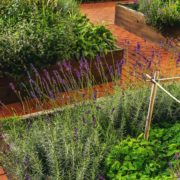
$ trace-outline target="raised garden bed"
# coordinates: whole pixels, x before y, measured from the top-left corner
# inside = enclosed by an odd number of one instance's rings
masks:
[[[131,8],[129,8],[127,3],[116,3],[115,14],[115,23],[116,25],[121,26],[127,30],[141,37],[151,41],[159,44],[162,43],[166,43],[167,41],[167,39],[175,39],[176,41],[176,47],[180,48],[180,40],[179,42],[180,36],[180,29],[178,28],[172,28],[166,29],[163,33],[157,29],[149,25],[147,25],[145,17],[143,13],[136,11]]]
[[[100,58],[102,64],[103,70],[106,75],[107,80],[108,82],[112,81],[112,77],[110,72],[110,68],[115,69],[118,62],[120,62],[123,57],[123,49],[119,48],[115,49],[117,50],[109,51],[106,55],[102,55]],[[0,100],[5,104],[16,102],[20,101],[19,100],[19,99],[15,93],[12,90],[9,84],[10,84],[12,81],[15,86],[21,83],[22,82],[27,82],[27,78],[21,81],[16,81],[11,78],[10,78],[5,77],[0,79]],[[103,83],[102,80],[101,74],[98,71],[97,67],[97,63],[98,59],[96,57],[95,59],[87,60],[90,71],[90,72],[94,77],[95,84],[99,84]],[[79,71],[80,65],[80,64],[78,61],[72,60],[67,62],[69,65],[69,62],[72,69],[72,73],[75,79],[77,79],[77,71]],[[52,74],[53,72],[53,70],[58,70],[60,69],[58,65],[54,65],[47,68],[49,73]],[[63,68],[63,72],[59,71],[58,71],[63,77],[63,73],[67,73],[68,70],[64,67]],[[43,72],[39,73],[43,76],[44,76]]]

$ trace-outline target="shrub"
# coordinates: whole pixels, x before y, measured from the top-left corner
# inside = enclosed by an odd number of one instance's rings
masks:
[[[117,137],[113,128],[113,122],[108,120],[111,115],[111,110],[106,110],[106,117],[102,112],[108,102],[100,104],[94,103],[83,104],[82,106],[75,106],[72,108],[67,108],[58,113],[54,113],[53,115],[25,121],[19,120],[11,120],[11,124],[8,119],[4,125],[4,133],[6,141],[9,142],[10,151],[6,160],[5,156],[1,156],[0,161],[3,162],[3,168],[8,168],[8,172],[13,174],[19,179],[24,179],[28,177],[34,179],[48,178],[53,179],[96,179],[99,173],[101,173],[100,168],[101,163],[104,157],[112,143],[116,142]]]
[[[178,0],[172,1],[173,0],[168,1],[158,0],[148,1],[144,0],[140,0],[139,5],[140,3],[140,11],[141,11],[145,14],[147,22],[147,23],[152,25],[165,32],[166,28],[177,27],[177,28],[180,27],[180,3]]]
[[[116,94],[116,98],[115,98],[117,102],[116,107],[116,109],[113,116],[114,116],[114,120],[115,122],[116,128],[119,128],[121,133],[125,134],[129,134],[134,137],[141,133],[144,129],[145,119],[146,121],[147,112],[149,104],[150,91],[149,88],[145,87],[143,88],[139,88],[135,90],[133,89],[135,88],[124,90],[126,91],[121,91],[121,93]],[[162,91],[158,89],[157,94],[156,100],[155,101],[155,105],[153,113],[153,123],[156,123],[160,125],[164,122],[175,123],[180,117],[180,108],[175,101],[163,92]],[[180,84],[178,83],[174,83],[172,84],[168,84],[164,85],[165,90],[166,89],[179,99],[180,99]]]
[[[147,112],[149,96],[149,89],[132,90],[122,91],[117,87],[115,95],[106,97],[101,100],[96,100],[96,96],[93,94],[93,101],[80,103],[78,106],[76,104],[71,107],[67,107],[56,113],[47,116],[43,116],[26,120],[10,120],[2,121],[0,130],[3,134],[4,139],[9,146],[9,151],[1,152],[0,161],[5,169],[7,169],[8,173],[16,175],[19,179],[29,177],[37,179],[37,177],[48,178],[77,179],[95,179],[104,173],[103,163],[106,156],[112,146],[122,140],[129,134],[135,136],[143,132]],[[163,125],[168,120],[172,124],[179,120],[179,108],[173,100],[162,93],[158,93],[154,115],[154,119],[153,124]],[[149,144],[138,140],[132,140],[134,151],[137,146],[144,146],[148,148],[148,153],[144,150],[135,154],[139,157],[143,152],[145,158],[152,158],[153,165],[146,171],[155,173],[157,169],[163,169],[155,165],[156,159],[154,159],[153,153],[157,153],[159,146],[161,149],[160,141],[156,145],[155,141]],[[178,138],[171,141],[171,143],[179,142],[178,127],[176,130],[172,129],[168,131],[169,132],[173,131],[173,134],[164,131],[163,134],[155,132],[153,136],[160,134],[159,141],[169,140],[172,136]],[[172,85],[166,85],[166,89],[170,90],[179,99],[179,83]],[[178,146],[168,146],[172,149],[170,159]],[[127,145],[129,139],[121,142]],[[164,148],[158,151],[164,152]],[[139,165],[140,169],[145,167]],[[162,155],[158,160],[162,160]],[[161,140],[162,137],[166,139]]]
[[[142,139],[142,135],[136,139],[132,138],[128,138],[122,141],[117,145],[113,147],[110,153],[107,157],[105,163],[107,170],[107,175],[109,179],[169,179],[178,176],[175,174],[171,174],[168,167],[169,163],[174,164],[170,166],[174,166],[176,169],[176,164],[180,161],[179,157],[175,158],[173,157],[178,155],[180,152],[179,150],[180,144],[179,138],[180,132],[179,133],[180,124],[176,124],[171,128],[165,129],[161,129],[157,128],[152,132],[152,136],[150,142],[146,141]]]
[[[110,31],[102,26],[95,26],[87,20],[87,18],[81,15],[75,1],[69,0],[44,1],[40,0],[27,2],[23,0],[16,1],[12,0],[8,1],[4,0],[0,3],[0,62],[0,74],[10,75],[14,77],[17,76],[24,75],[25,71],[24,65],[28,68],[30,63],[34,64],[38,68],[42,68],[50,64],[53,64],[59,60],[70,59],[78,59],[83,56],[91,58],[94,57],[102,51],[103,52],[114,48],[114,39]]]

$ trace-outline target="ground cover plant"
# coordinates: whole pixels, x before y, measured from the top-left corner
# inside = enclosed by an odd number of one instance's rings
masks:
[[[58,61],[66,59],[78,60],[82,57],[87,57],[92,58],[101,52],[105,53],[109,50],[115,48],[114,43],[114,39],[110,31],[103,26],[99,25],[96,26],[89,22],[87,18],[81,15],[79,9],[77,2],[73,0],[66,0],[68,1],[60,0],[50,1],[46,0],[28,1],[22,0],[18,1],[12,0],[4,0],[0,2],[0,62],[0,75],[11,75],[13,78],[24,75],[25,71],[25,65],[28,70],[31,63],[35,65],[36,67],[41,69],[51,64],[54,64]]]
[[[32,178],[39,179],[43,178],[72,179],[100,179],[105,178],[107,171],[104,165],[106,156],[107,156],[113,146],[118,143],[129,135],[136,137],[143,132],[146,116],[150,91],[148,87],[137,89],[131,88],[124,91],[117,87],[116,92],[113,96],[108,96],[101,100],[96,100],[96,92],[92,96],[92,100],[88,102],[82,101],[78,106],[74,105],[59,112],[48,116],[43,116],[38,118],[25,120],[15,119],[8,120],[1,123],[1,130],[4,139],[8,145],[8,150],[1,152],[0,161],[9,174],[7,175],[14,175],[20,178]],[[165,122],[172,124],[179,120],[180,107],[170,98],[161,92],[158,91],[155,110],[154,113],[153,122],[161,126]],[[173,95],[179,98],[180,92],[179,83],[164,85]],[[153,137],[158,134],[159,133],[154,133]]]
[[[133,138],[128,138],[122,141],[117,145],[113,147],[111,151],[107,157],[105,163],[107,170],[107,176],[111,179],[175,179],[180,177],[179,171],[180,171],[179,167],[180,159],[180,130],[179,132],[180,124],[178,123],[174,124],[171,128],[167,122],[166,128],[161,128],[157,127],[153,129],[151,133],[151,137],[149,142],[143,139],[143,134],[138,137],[137,139]]]

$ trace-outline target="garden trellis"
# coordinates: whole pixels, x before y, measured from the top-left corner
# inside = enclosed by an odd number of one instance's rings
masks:
[[[154,74],[154,78],[153,79],[150,75],[146,74],[146,76],[149,80],[146,81],[151,81],[153,83],[151,88],[151,92],[149,105],[147,117],[146,121],[144,137],[147,141],[149,138],[149,134],[151,125],[152,117],[155,101],[156,96],[157,92],[157,89],[158,87],[162,90],[169,96],[174,100],[180,105],[180,100],[179,100],[175,97],[168,91],[159,84],[158,81],[165,81],[172,80],[176,80],[180,79],[180,76],[176,77],[164,78],[158,79],[159,75],[159,72],[155,72]]]

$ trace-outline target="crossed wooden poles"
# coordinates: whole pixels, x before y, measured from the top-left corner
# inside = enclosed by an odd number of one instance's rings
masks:
[[[156,95],[157,93],[157,89],[158,87],[162,90],[173,99],[180,105],[180,101],[158,83],[158,81],[162,81],[175,80],[180,79],[180,76],[176,77],[168,78],[157,79],[159,78],[159,72],[155,72],[154,74],[154,78],[153,79],[150,75],[146,74],[146,76],[149,80],[146,81],[151,81],[152,83],[150,99],[148,111],[145,127],[145,130],[144,137],[147,141],[149,138],[149,134],[152,120],[152,116],[155,102]]]

